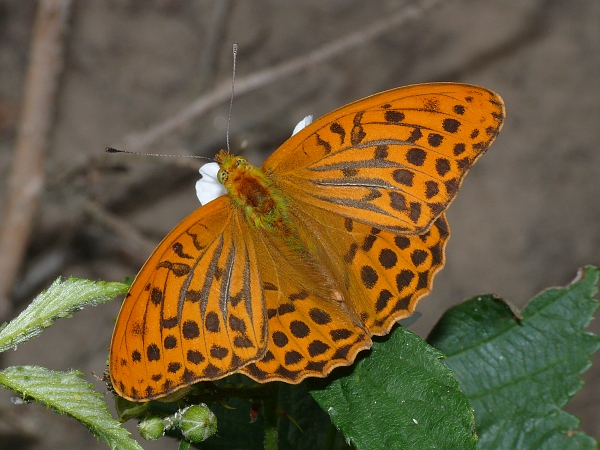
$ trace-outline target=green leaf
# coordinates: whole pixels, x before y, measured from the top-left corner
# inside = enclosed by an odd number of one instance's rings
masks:
[[[575,430],[579,425],[579,419],[559,409],[584,385],[578,375],[590,366],[589,358],[600,346],[600,338],[584,331],[600,304],[596,299],[599,268],[586,267],[568,288],[554,288],[544,291],[531,300],[520,318],[501,300],[493,296],[480,296],[467,301],[447,311],[430,335],[429,342],[449,357],[445,364],[456,372],[456,377],[475,410],[476,428],[479,438],[478,449],[596,449],[598,444],[590,437]]]
[[[279,438],[278,443],[280,449],[301,450],[310,450],[326,448],[340,448],[332,445],[328,447],[323,443],[327,441],[328,433],[332,433],[330,440],[337,440],[343,443],[343,438],[340,432],[336,434],[336,430],[327,414],[309,393],[308,388],[320,382],[322,384],[324,380],[311,380],[314,382],[306,382],[296,385],[282,384],[279,389],[280,406],[284,415],[279,421],[278,426]]]
[[[444,356],[411,332],[401,327],[396,328],[385,343],[374,343],[371,353],[357,363],[352,373],[345,377],[334,380],[324,389],[310,392],[323,409],[329,413],[332,421],[359,450],[396,449],[476,449],[476,437],[472,431],[474,418],[468,401],[461,391],[451,372],[439,360]]]
[[[45,368],[36,366],[14,366],[0,372],[0,384],[15,391],[21,395],[24,400],[32,400],[50,407],[62,414],[67,414],[73,417],[83,424],[95,435],[101,438],[112,448],[139,450],[141,449],[138,443],[129,437],[129,432],[120,426],[119,422],[113,419],[109,413],[101,395],[93,390],[91,385],[84,380],[80,378],[81,373],[76,371],[62,372],[51,371]]]
[[[106,302],[121,294],[126,293],[129,287],[125,284],[114,282],[95,282],[88,280],[70,278],[64,281],[59,278],[45,291],[38,295],[28,307],[17,317],[0,330],[0,352],[13,348],[37,335],[45,328],[51,325],[56,319],[67,316],[87,305],[94,305]]]

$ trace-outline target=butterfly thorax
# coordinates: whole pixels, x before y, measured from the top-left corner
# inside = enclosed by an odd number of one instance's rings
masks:
[[[249,163],[244,157],[234,156],[222,150],[216,158],[221,168],[217,176],[220,182],[226,187],[230,200],[235,208],[243,212],[251,226],[266,232],[265,237],[270,240],[271,249],[279,255],[285,255],[288,264],[294,268],[294,275],[296,282],[306,290],[318,294],[322,298],[339,299],[340,295],[332,282],[333,276],[314,258],[315,248],[315,242],[305,233],[301,234],[290,217],[287,199],[264,172]]]
[[[232,155],[223,150],[215,157],[221,168],[218,175],[218,179],[225,187],[234,207],[242,211],[253,226],[281,234],[285,240],[292,239],[294,234],[287,212],[287,206],[283,195],[273,185],[269,178],[258,168],[249,163],[244,157]]]

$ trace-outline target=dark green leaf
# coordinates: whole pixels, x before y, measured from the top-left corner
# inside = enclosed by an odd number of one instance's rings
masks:
[[[425,449],[476,449],[476,437],[473,432],[473,415],[467,399],[460,391],[458,384],[451,373],[439,360],[444,356],[411,332],[401,327],[396,327],[385,343],[375,343],[368,357],[361,359],[349,375],[335,380],[322,390],[313,390],[311,393],[324,410],[328,412],[333,422],[355,446],[358,450]]]
[[[253,399],[240,399],[232,398],[225,400],[222,404],[216,403],[210,403],[210,408],[218,418],[218,433],[201,444],[201,448],[206,449],[217,450],[244,449],[264,449],[265,431],[265,406],[263,401],[266,387],[279,399],[279,405],[277,413],[278,421],[278,448],[288,450],[314,450],[322,447],[330,424],[329,416],[323,411],[308,392],[305,382],[298,385],[290,385],[283,383],[269,383],[262,385],[260,395]],[[235,375],[218,382],[219,386],[234,385],[239,387],[247,386],[249,390],[257,383],[239,375]],[[256,421],[251,422],[251,411],[253,404],[258,415]]]
[[[520,318],[501,300],[492,296],[476,297],[453,308],[445,314],[430,335],[429,342],[448,356],[446,364],[456,372],[456,377],[474,409],[480,449],[596,449],[598,444],[590,437],[574,430],[580,425],[578,419],[560,410],[583,384],[578,375],[590,366],[589,358],[600,346],[600,338],[584,331],[599,305],[595,299],[599,270],[593,267],[588,267],[581,271],[577,279],[569,287],[548,289],[532,299]]]
[[[305,382],[298,385],[292,385],[282,384],[279,390],[280,405],[284,416],[279,421],[279,448],[294,450],[313,450],[325,448],[324,443],[330,430],[336,436],[336,430],[331,424],[330,418],[309,393],[308,386],[313,384]],[[342,434],[338,433],[338,440],[342,439]]]
[[[223,405],[213,404],[209,405],[210,408],[217,417],[217,435],[210,438],[201,444],[202,449],[212,450],[245,449],[250,450],[254,449],[259,450],[264,448],[264,421],[261,414],[256,422],[252,423],[250,414],[251,402],[247,400],[232,399],[225,401]]]

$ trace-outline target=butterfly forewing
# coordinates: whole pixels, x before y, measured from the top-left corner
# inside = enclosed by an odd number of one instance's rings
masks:
[[[114,387],[120,395],[135,400],[160,397],[181,387],[203,379],[215,379],[234,372],[242,366],[263,356],[266,349],[266,315],[263,290],[257,267],[252,261],[256,259],[251,241],[243,230],[248,224],[239,222],[238,212],[231,207],[227,198],[223,197],[208,204],[179,224],[159,246],[139,273],[122,307],[113,336],[110,369]]]
[[[409,234],[421,234],[446,209],[458,191],[465,175],[477,159],[491,144],[500,130],[504,119],[504,106],[497,94],[477,86],[439,83],[404,87],[374,95],[328,114],[292,137],[264,163],[263,168],[270,175],[281,190],[295,197],[296,191],[304,202],[391,232]]]

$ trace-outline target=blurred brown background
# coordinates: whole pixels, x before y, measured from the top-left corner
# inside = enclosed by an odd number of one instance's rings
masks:
[[[432,294],[418,305],[422,316],[412,328],[424,337],[446,308],[472,295],[494,292],[520,307],[544,287],[568,284],[582,265],[600,263],[600,2],[593,0],[407,1],[311,0],[300,2],[195,0],[73,0],[63,41],[65,55],[44,163],[46,180],[26,253],[11,295],[11,318],[58,275],[117,281],[135,274],[155,244],[198,205],[193,188],[200,162],[103,154],[104,146],[168,153],[213,155],[224,145],[228,98],[189,120],[184,120],[146,146],[135,133],[155,129],[217,86],[228,86],[231,78],[231,43],[239,42],[237,78],[242,88],[234,101],[231,134],[233,152],[243,147],[251,162],[259,163],[289,136],[294,125],[308,113],[317,117],[352,100],[392,87],[430,81],[456,81],[480,84],[497,92],[506,100],[507,120],[498,140],[472,171],[448,214],[452,231],[445,268],[438,276]],[[38,338],[1,357],[1,365],[38,364],[57,370],[78,369],[103,392],[104,386],[93,378],[104,370],[113,324],[119,308],[119,300],[78,313],[70,320],[60,320]],[[37,3],[31,0],[2,0],[0,10],[0,212],[6,204],[6,182],[15,148]],[[13,405],[8,392],[0,396],[0,449],[108,448],[72,419],[56,415],[38,405]],[[600,357],[584,377],[587,384],[566,409],[582,418],[582,430],[600,439]],[[362,40],[315,62],[303,61],[299,70],[244,92],[245,78],[338,42],[349,44],[356,31]],[[368,27],[402,13],[409,18],[377,35],[366,34]],[[159,445],[143,442],[144,448],[164,448],[161,440]],[[589,330],[600,331],[594,321]]]

